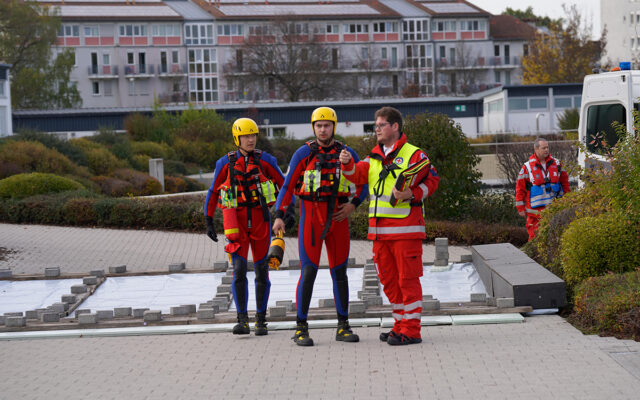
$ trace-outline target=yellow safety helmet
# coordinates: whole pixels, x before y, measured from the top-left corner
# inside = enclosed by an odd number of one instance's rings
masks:
[[[232,129],[233,136],[234,142],[236,146],[240,146],[239,136],[246,135],[258,134],[259,130],[258,125],[252,119],[248,118],[238,118],[234,123]]]
[[[333,121],[333,134],[335,134],[337,122],[337,117],[335,112],[332,108],[328,107],[319,107],[314,110],[311,117],[312,129],[315,123],[315,122],[323,120],[329,121]]]

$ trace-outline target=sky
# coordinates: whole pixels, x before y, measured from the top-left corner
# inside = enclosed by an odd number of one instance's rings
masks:
[[[548,16],[554,19],[566,16],[565,15],[562,8],[562,3],[567,5],[576,4],[581,14],[587,21],[592,23],[594,36],[601,31],[600,22],[600,0],[466,0],[471,3],[493,14],[500,14],[508,7],[515,9],[525,10],[530,5],[536,15],[544,16]]]

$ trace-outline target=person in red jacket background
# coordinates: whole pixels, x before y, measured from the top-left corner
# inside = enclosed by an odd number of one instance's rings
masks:
[[[217,206],[222,209],[225,234],[229,242],[224,249],[232,256],[233,278],[232,291],[237,313],[238,322],[233,329],[233,334],[250,334],[247,308],[248,302],[247,257],[251,245],[255,271],[256,311],[255,335],[264,335],[268,334],[265,314],[271,285],[269,279],[266,258],[270,241],[270,213],[268,207],[275,202],[279,187],[284,184],[284,176],[273,156],[256,148],[259,129],[256,123],[248,118],[240,118],[235,121],[232,128],[234,143],[238,148],[217,160],[213,181],[206,197],[204,207],[207,236],[215,242],[219,241],[212,221]]]
[[[516,184],[516,208],[521,216],[526,216],[526,226],[530,241],[534,238],[537,230],[540,218],[540,212],[556,198],[562,197],[566,193],[571,192],[567,173],[562,168],[561,162],[550,155],[548,142],[538,137],[534,142],[534,152],[520,170]]]
[[[392,331],[380,333],[380,340],[385,341],[390,345],[404,345],[421,343],[420,329],[422,305],[422,287],[419,279],[423,274],[422,251],[422,242],[426,237],[423,204],[424,199],[434,193],[438,186],[439,178],[435,169],[430,163],[424,151],[408,143],[406,135],[402,131],[403,122],[401,113],[393,107],[384,107],[375,112],[375,124],[377,144],[366,159],[356,163],[348,152],[342,151],[340,157],[345,177],[356,184],[368,183],[370,196],[369,209],[369,224],[368,239],[373,240],[373,257],[384,292],[391,304],[395,322]],[[394,188],[398,174],[419,163],[423,163],[423,168],[413,183],[403,191]],[[392,196],[399,202],[394,203]]]

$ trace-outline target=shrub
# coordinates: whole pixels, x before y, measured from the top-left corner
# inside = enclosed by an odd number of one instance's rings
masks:
[[[565,280],[570,284],[576,284],[587,278],[606,274],[608,272],[620,273],[630,271],[640,266],[640,233],[637,225],[629,223],[625,215],[615,212],[610,212],[593,217],[589,216],[578,219],[572,222],[561,236],[560,253]]]
[[[178,177],[165,176],[165,193],[180,193],[186,191],[186,182],[182,179]]]
[[[115,197],[119,197],[131,194],[133,193],[133,186],[131,183],[124,180],[112,177],[102,176],[97,176],[90,179],[99,186],[101,192],[108,196]]]
[[[164,171],[166,174],[177,175],[187,175],[187,170],[186,166],[183,162],[169,159],[164,160]]]
[[[148,156],[151,158],[159,158],[168,159],[168,153],[163,145],[150,141],[145,141],[143,142],[134,142],[131,144],[133,153],[137,155],[143,154]]]
[[[561,116],[558,117],[558,125],[561,130],[577,130],[579,126],[579,110],[576,108],[569,109],[565,109]]]
[[[149,170],[149,160],[152,158],[145,154],[135,154],[130,160],[133,168],[139,171],[144,172],[148,172]]]
[[[166,142],[170,143],[172,141],[169,126],[168,126],[155,118],[150,118],[141,114],[131,114],[124,120],[124,128],[132,139],[136,141],[145,141]]]
[[[124,167],[124,162],[120,160],[105,148],[95,148],[97,149],[92,149],[87,152],[88,164],[89,170],[95,175],[109,175],[117,168]]]
[[[16,135],[16,139],[23,141],[32,141],[39,142],[48,148],[57,150],[71,161],[79,165],[86,166],[87,164],[87,160],[85,155],[81,150],[74,146],[67,140],[59,138],[57,135],[48,133],[28,130],[23,130]]]
[[[6,198],[20,199],[40,194],[54,193],[72,190],[78,190],[84,188],[81,184],[73,180],[52,174],[36,173],[19,174],[0,180],[0,198]]]
[[[459,220],[482,222],[496,224],[503,224],[521,226],[525,226],[525,219],[518,214],[515,205],[515,192],[484,192],[472,197],[465,208],[460,212]]]
[[[480,174],[475,168],[480,159],[473,152],[460,126],[456,124],[446,115],[424,113],[411,118],[407,118],[403,129],[410,143],[423,149],[427,154],[440,175],[440,184],[438,190],[425,201],[427,217],[434,219],[454,219],[459,218],[462,211],[479,191],[480,185]]]
[[[630,337],[636,340],[640,340],[640,269],[622,274],[611,274],[600,277],[589,278],[576,287],[574,299],[574,312],[569,316],[569,321],[587,333],[592,333],[612,335],[619,337]]]
[[[55,149],[49,149],[39,142],[19,141],[10,140],[5,142],[0,148],[0,165],[4,166],[0,171],[6,174],[17,171],[26,172],[37,172],[57,174],[63,174],[86,175],[84,171]],[[0,179],[8,176],[10,175],[0,175]]]
[[[186,186],[185,191],[188,192],[200,191],[205,190],[207,189],[204,184],[197,180],[190,178],[186,177],[182,177],[182,178],[185,182]]]
[[[132,187],[132,191],[130,194],[137,196],[153,195],[162,194],[162,187],[159,181],[147,174],[131,169],[119,169],[114,171],[113,175],[114,177],[131,183]]]
[[[432,241],[439,237],[448,237],[450,244],[457,244],[472,245],[496,243],[511,243],[516,246],[522,246],[528,241],[528,235],[524,226],[512,226],[500,224],[491,224],[472,221],[465,221],[459,222],[430,220],[426,222],[426,232],[428,241]]]

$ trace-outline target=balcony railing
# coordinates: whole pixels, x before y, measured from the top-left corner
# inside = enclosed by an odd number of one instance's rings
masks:
[[[186,93],[182,93],[176,92],[174,93],[163,93],[158,96],[158,101],[163,104],[174,103],[185,103],[189,101],[188,94]]]
[[[160,64],[156,67],[158,67],[158,74],[163,75],[187,75],[187,64]]]
[[[88,75],[94,77],[112,77],[114,78],[118,76],[118,65],[89,65],[88,68]]]
[[[153,75],[154,73],[154,65],[144,64],[135,64],[131,65],[126,65],[125,68],[125,75]]]

